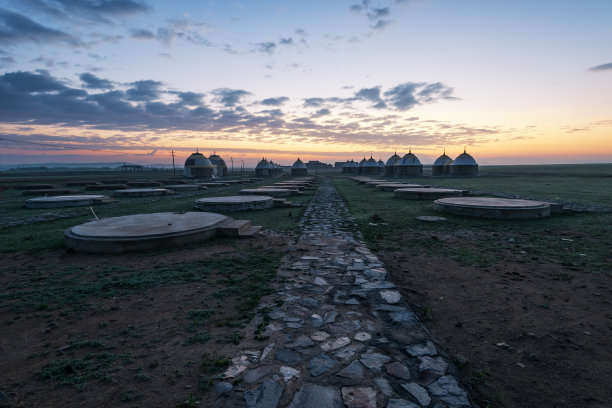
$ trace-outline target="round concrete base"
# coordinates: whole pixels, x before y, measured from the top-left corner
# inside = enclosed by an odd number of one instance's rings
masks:
[[[219,224],[232,219],[220,214],[197,212],[189,212],[185,213],[157,213],[132,215],[103,219],[86,223],[72,227],[64,231],[64,242],[67,247],[78,252],[95,253],[118,253],[140,251],[194,244],[210,238],[216,235]]]
[[[207,189],[206,187],[198,185],[199,184],[179,184],[177,185],[166,185],[165,188],[178,192],[185,191],[192,191],[203,190]]]
[[[175,193],[170,190],[163,188],[136,188],[132,189],[128,189],[118,190],[114,191],[114,195],[120,197],[133,197],[156,196],[172,194]]]
[[[548,217],[550,214],[550,204],[542,202],[529,200],[509,199],[485,197],[456,197],[454,198],[443,198],[434,201],[434,209],[437,211],[482,218],[505,219],[532,219]]]
[[[465,190],[448,189],[440,188],[400,188],[396,189],[394,194],[396,198],[409,199],[419,200],[428,199],[435,199],[447,197],[460,197],[465,194]]]
[[[244,189],[239,191],[239,195],[253,195],[268,196],[276,198],[282,197],[286,197],[290,196],[293,192],[291,190],[279,188],[262,188],[260,189]]]
[[[427,185],[413,184],[391,183],[383,183],[375,186],[377,190],[385,191],[390,192],[394,191],[397,189],[420,188],[429,188],[429,186]]]
[[[25,201],[25,205],[29,208],[60,208],[64,207],[87,206],[103,204],[109,203],[113,201],[110,197],[102,195],[74,195],[72,196],[63,196],[43,197],[33,198]]]
[[[438,222],[445,221],[448,219],[444,217],[434,216],[417,216],[416,219],[421,221],[432,222]]]
[[[269,196],[251,196],[248,195],[244,196],[232,196],[210,197],[197,199],[195,206],[199,209],[206,211],[232,212],[236,211],[253,210],[258,210],[270,208],[274,205],[273,197]]]

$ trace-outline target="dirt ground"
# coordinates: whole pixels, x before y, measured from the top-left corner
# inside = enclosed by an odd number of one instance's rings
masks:
[[[95,407],[124,406],[173,407],[204,394],[210,382],[206,372],[217,361],[235,354],[241,330],[244,321],[226,321],[235,318],[236,312],[230,305],[238,304],[241,294],[232,292],[224,298],[212,301],[221,286],[217,283],[229,277],[223,271],[213,271],[202,281],[180,282],[143,289],[130,288],[126,294],[111,297],[87,296],[76,303],[58,308],[47,306],[31,309],[14,310],[20,299],[2,298],[0,324],[0,406],[21,407]],[[286,240],[278,236],[268,236],[252,240],[226,241],[142,256],[126,255],[103,256],[71,254],[64,250],[39,252],[34,255],[25,253],[2,254],[1,294],[10,292],[7,288],[27,290],[31,285],[45,284],[45,270],[79,270],[78,282],[95,283],[102,268],[120,268],[118,274],[127,274],[133,271],[209,260],[254,249],[270,254],[278,254],[286,248]],[[71,289],[58,287],[57,297],[67,293]],[[210,309],[215,310],[211,317],[196,314]],[[48,285],[60,285],[50,281]]]
[[[488,267],[477,267],[460,264],[453,259],[423,255],[407,255],[403,250],[378,253],[389,270],[392,279],[421,317],[434,338],[459,368],[462,383],[468,387],[472,396],[481,407],[508,407],[603,408],[612,406],[612,342],[611,274],[594,275],[555,263],[534,262],[525,251],[505,251],[496,255],[499,261]],[[433,238],[446,240],[448,245],[470,246],[469,238],[449,236]],[[399,240],[409,246],[412,234]]]

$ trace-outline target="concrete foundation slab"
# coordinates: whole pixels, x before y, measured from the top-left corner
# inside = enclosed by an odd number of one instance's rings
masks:
[[[263,189],[244,189],[239,191],[239,195],[253,195],[268,196],[276,198],[282,197],[286,197],[290,196],[293,192],[291,190],[278,188],[270,188],[266,189],[262,188]]]
[[[459,197],[464,196],[467,191],[465,190],[452,189],[438,188],[400,188],[396,189],[394,194],[396,198],[409,199],[419,200],[430,199],[437,199],[447,197]]]
[[[550,214],[550,205],[544,202],[529,200],[511,199],[487,197],[455,197],[453,198],[443,198],[434,201],[434,210],[456,214],[482,218],[505,219],[532,219],[548,217]]]
[[[244,196],[231,196],[209,197],[197,199],[195,203],[196,208],[206,211],[232,212],[236,211],[253,210],[258,210],[270,208],[274,207],[274,198],[270,196],[242,195]]]
[[[416,184],[398,183],[384,183],[376,185],[376,190],[391,192],[401,188],[405,189],[412,188],[428,188],[431,186],[427,185]]]
[[[208,188],[197,184],[176,184],[174,185],[166,185],[165,188],[178,192],[185,191],[190,191],[205,190]]]
[[[109,218],[89,222],[69,228],[64,233],[64,242],[67,247],[78,252],[95,253],[118,253],[139,251],[193,244],[211,238],[217,234],[217,230],[221,224],[232,219],[220,214],[200,212],[174,213],[162,213],[140,214]]]
[[[174,192],[165,188],[136,188],[134,189],[128,189],[118,190],[114,191],[113,195],[120,197],[133,197],[156,196],[174,194]]]
[[[25,205],[29,208],[60,208],[64,207],[87,206],[103,204],[109,203],[114,201],[110,197],[103,195],[73,195],[71,196],[63,196],[43,197],[33,198],[26,201]]]

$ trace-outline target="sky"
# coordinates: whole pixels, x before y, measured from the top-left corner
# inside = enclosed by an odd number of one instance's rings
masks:
[[[371,156],[385,161],[396,151],[400,156],[410,151],[428,165],[445,151],[452,158],[466,150],[481,164],[611,163],[612,153],[612,1],[516,0],[312,0],[258,1],[118,0],[0,0],[0,167],[15,164],[109,162],[161,164],[182,163],[194,151],[220,154],[229,164],[253,166],[263,157],[281,164],[291,164],[298,158],[332,163]]]

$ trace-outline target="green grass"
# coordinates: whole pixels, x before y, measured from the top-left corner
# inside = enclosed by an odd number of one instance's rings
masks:
[[[68,228],[95,219],[88,207],[79,207],[48,209],[29,209],[24,207],[26,201],[31,196],[23,196],[21,190],[7,189],[0,193],[0,252],[51,250],[63,248],[63,233]],[[98,218],[105,218],[142,213],[186,211],[197,211],[194,207],[196,198],[231,195],[238,195],[239,190],[246,188],[255,188],[276,182],[281,179],[273,179],[249,184],[241,184],[218,188],[212,188],[206,191],[186,192],[168,196],[120,198],[114,203],[92,207]],[[266,228],[278,231],[291,231],[297,229],[298,222],[305,207],[295,208],[275,208],[259,211],[248,211],[228,213],[223,214],[236,219],[247,219],[252,221],[253,225],[260,225]],[[24,225],[6,226],[9,219],[27,220],[45,214],[55,214],[67,217],[55,220],[32,223]],[[292,202],[306,205],[312,196],[310,191],[305,195],[288,198]],[[79,193],[110,194],[112,192],[88,192],[83,191]],[[40,184],[46,181],[40,180]]]
[[[431,256],[447,256],[463,264],[486,267],[501,261],[504,250],[516,253],[525,252],[531,262],[559,262],[571,267],[581,268],[595,274],[612,272],[608,234],[607,230],[612,223],[612,213],[579,213],[567,215],[554,215],[549,218],[533,220],[488,220],[443,214],[449,221],[438,223],[427,223],[415,219],[421,215],[442,215],[433,211],[432,200],[404,200],[395,198],[393,192],[384,192],[360,185],[348,178],[336,177],[332,181],[347,204],[350,212],[356,219],[359,228],[369,246],[374,250],[389,251],[400,251],[410,254],[427,254]],[[456,241],[451,245],[446,244],[444,240],[448,235]],[[382,220],[372,221],[373,214],[378,215]],[[459,182],[472,180],[462,178]],[[566,181],[572,185],[571,178]]]

